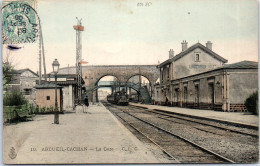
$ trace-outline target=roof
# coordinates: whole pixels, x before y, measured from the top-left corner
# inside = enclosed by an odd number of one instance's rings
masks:
[[[69,80],[65,81],[57,81],[57,85],[77,85],[77,81],[76,80],[72,81],[74,80]],[[53,83],[56,81],[48,81],[42,80],[42,82],[41,80],[42,84],[49,83]],[[39,83],[38,79],[36,82],[37,83]]]
[[[57,83],[60,84],[66,85],[73,84],[77,84],[77,74],[57,74],[57,78],[64,78],[68,79],[65,81],[61,81],[57,80]],[[46,75],[47,77],[47,79],[52,78],[53,78],[56,76],[52,73]],[[81,83],[84,84],[85,82],[83,78],[81,76]],[[47,81],[50,82],[55,82],[53,81]],[[44,75],[43,76],[44,78]]]
[[[244,60],[244,61],[239,62],[231,64],[227,64],[221,67],[221,68],[228,69],[258,69],[258,62]]]
[[[221,67],[216,68],[214,69],[199,73],[192,75],[191,75],[184,77],[176,79],[176,80],[180,80],[181,79],[195,76],[203,74],[208,73],[215,71],[227,69],[258,69],[258,62],[243,60],[245,61],[241,61],[236,63],[231,64],[227,64]],[[173,79],[172,81],[174,81]]]
[[[62,85],[77,85],[77,81],[57,81],[57,84]]]
[[[38,89],[54,89],[56,85],[51,83],[45,83],[47,84],[36,85],[35,88]],[[57,85],[57,88],[62,88],[62,86]]]
[[[38,74],[37,74],[28,68],[24,69],[14,70],[14,73],[17,74],[21,74],[26,71],[29,71],[38,77]]]
[[[58,72],[57,77],[58,78],[77,78],[77,74],[59,74]],[[56,75],[52,72],[48,74],[46,74],[47,78],[50,77],[50,78],[54,78],[55,76]],[[44,77],[44,73],[42,76]]]
[[[176,61],[184,56],[195,49],[198,48],[202,49],[204,51],[209,54],[213,57],[225,63],[229,61],[227,60],[214,52],[200,43],[197,43],[193,45],[184,51],[183,51],[172,58],[165,61],[158,65],[160,67],[166,64],[170,63],[174,61]]]

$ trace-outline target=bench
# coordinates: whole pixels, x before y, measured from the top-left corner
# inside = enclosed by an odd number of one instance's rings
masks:
[[[8,122],[9,123],[13,121],[17,118],[17,115],[15,111],[15,106],[4,106],[3,109],[3,116],[4,122]]]
[[[32,120],[33,115],[29,115],[29,110],[27,109],[21,108],[23,109],[16,109],[16,111],[18,118],[19,119],[27,121],[27,119],[31,119]]]

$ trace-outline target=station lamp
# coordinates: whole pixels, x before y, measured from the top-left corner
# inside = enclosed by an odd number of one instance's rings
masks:
[[[52,64],[53,70],[53,71],[56,75],[58,73],[60,64],[59,63],[57,59],[55,59]]]
[[[58,109],[57,94],[57,72],[58,74],[60,64],[59,63],[57,59],[55,59],[52,64],[53,70],[54,75],[55,73],[55,105],[54,120],[54,124],[59,124],[59,114]]]

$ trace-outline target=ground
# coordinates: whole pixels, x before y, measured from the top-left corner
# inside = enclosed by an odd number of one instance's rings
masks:
[[[17,164],[21,163],[25,164],[64,163],[156,163],[169,162],[168,159],[161,156],[156,152],[149,147],[143,144],[130,132],[102,105],[92,105],[86,109],[87,113],[82,112],[81,108],[77,108],[76,113],[66,113],[59,116],[60,123],[59,125],[53,124],[54,119],[54,115],[36,115],[33,121],[23,122],[16,124],[4,125],[3,131],[4,137],[4,146],[3,153],[4,163],[9,164]]]

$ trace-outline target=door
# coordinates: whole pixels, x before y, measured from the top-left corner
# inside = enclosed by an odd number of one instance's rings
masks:
[[[184,87],[184,106],[187,106],[187,104],[188,92],[187,87]]]
[[[213,109],[214,107],[214,84],[212,83],[213,84],[209,84],[208,88],[209,86],[209,101],[210,109]]]
[[[61,88],[59,89],[60,93],[60,111],[63,112],[63,92]]]
[[[176,106],[179,106],[178,101],[179,103],[179,88],[176,88],[175,91],[176,96],[175,103],[176,101]]]
[[[199,107],[199,85],[195,85],[195,106],[198,107]]]

